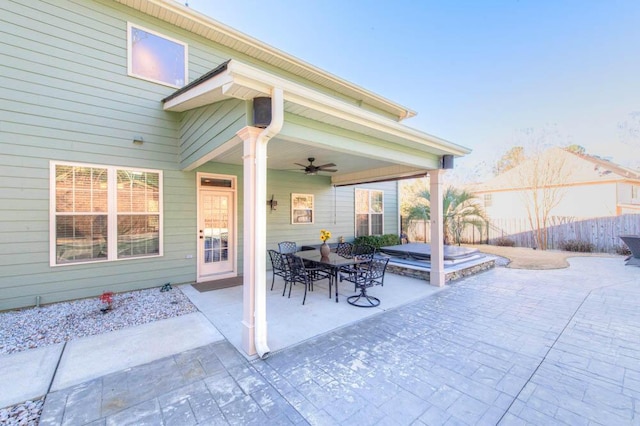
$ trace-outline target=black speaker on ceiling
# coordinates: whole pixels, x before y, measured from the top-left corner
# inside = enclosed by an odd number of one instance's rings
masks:
[[[266,128],[271,122],[272,115],[271,106],[271,97],[257,97],[253,99],[253,126],[261,128]]]
[[[453,169],[454,167],[454,159],[453,155],[445,155],[443,156],[442,157],[442,169]]]

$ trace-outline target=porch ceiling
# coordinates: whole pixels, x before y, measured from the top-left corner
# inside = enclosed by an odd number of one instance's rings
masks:
[[[385,161],[367,156],[350,154],[307,144],[293,142],[276,137],[270,140],[267,149],[267,166],[269,170],[289,171],[303,174],[304,172],[294,163],[306,164],[309,157],[316,158],[314,164],[319,165],[330,163],[334,163],[338,172],[333,173],[325,172],[319,172],[320,176],[330,176],[336,184],[346,184],[355,179],[360,182],[370,180],[379,180],[393,176],[398,177],[405,177],[426,174],[427,169],[399,165],[391,161]],[[241,142],[215,158],[214,161],[227,164],[243,165],[243,147]]]

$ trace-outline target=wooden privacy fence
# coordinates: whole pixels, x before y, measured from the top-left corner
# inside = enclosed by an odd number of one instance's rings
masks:
[[[548,249],[560,249],[563,242],[574,240],[593,244],[596,252],[605,252],[612,253],[625,244],[619,239],[619,235],[640,235],[640,214],[628,214],[619,216],[603,217],[579,220],[566,217],[553,217],[551,221],[552,225],[547,228]],[[498,239],[506,238],[514,242],[516,247],[535,247],[534,232],[530,230],[528,219],[492,219],[489,224],[488,228],[483,230],[482,234],[471,226],[467,226],[462,235],[462,241],[466,243],[484,243],[495,244]],[[408,223],[407,232],[410,241],[429,241],[429,223],[424,221],[413,221]]]

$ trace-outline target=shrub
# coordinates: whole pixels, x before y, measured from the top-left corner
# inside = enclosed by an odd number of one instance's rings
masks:
[[[565,251],[578,252],[594,252],[595,248],[594,244],[586,241],[578,240],[569,240],[560,243],[560,249]]]
[[[385,235],[380,235],[364,236],[358,237],[354,240],[354,244],[357,245],[367,244],[373,246],[377,249],[384,246],[398,245],[401,244],[400,237],[394,234],[383,234]]]
[[[493,241],[493,244],[497,246],[511,247],[515,247],[515,241],[512,240],[506,237],[499,237]]]
[[[615,253],[621,255],[628,256],[632,254],[629,248],[625,245],[620,245],[622,246],[616,246],[615,249]]]

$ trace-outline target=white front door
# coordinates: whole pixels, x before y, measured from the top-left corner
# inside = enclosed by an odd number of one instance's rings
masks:
[[[199,182],[198,211],[198,282],[229,277],[237,275],[236,267],[235,208],[235,177],[212,175],[198,173]]]

